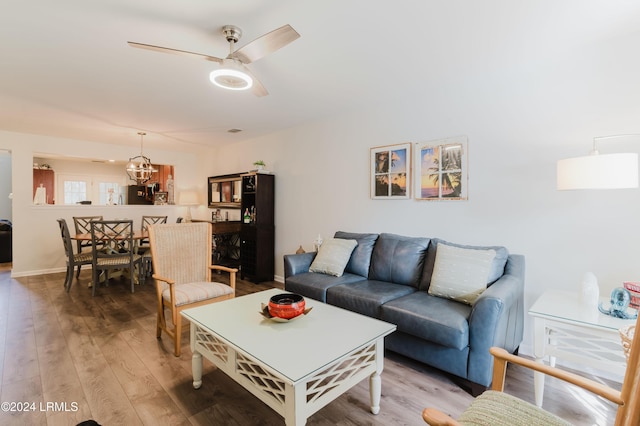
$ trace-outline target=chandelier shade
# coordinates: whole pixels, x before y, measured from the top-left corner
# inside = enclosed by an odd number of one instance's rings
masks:
[[[130,158],[126,168],[127,173],[130,179],[136,181],[139,186],[151,180],[153,173],[159,171],[151,165],[151,160],[143,154],[143,137],[147,134],[143,132],[138,132],[141,138],[140,147],[140,155]]]

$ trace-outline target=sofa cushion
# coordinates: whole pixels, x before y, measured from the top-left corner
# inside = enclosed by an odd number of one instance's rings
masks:
[[[397,325],[399,331],[436,343],[442,346],[461,350],[469,345],[469,328],[468,321],[471,310],[471,306],[447,299],[432,296],[422,291],[418,291],[388,302],[382,305],[380,319]]]
[[[362,276],[345,272],[341,277],[337,277],[329,275],[306,272],[287,277],[285,284],[285,290],[293,293],[297,293],[310,298],[326,303],[326,299],[327,289],[334,286],[344,284],[365,280]]]
[[[334,238],[349,239],[356,240],[358,244],[354,250],[348,263],[345,268],[345,272],[360,275],[368,279],[371,257],[378,235],[373,233],[354,233],[339,231],[335,233]]]
[[[419,282],[424,263],[425,253],[430,241],[429,238],[408,237],[392,234],[382,233],[379,237],[375,245],[372,256],[369,279],[373,280],[382,281],[409,286],[418,287]]]
[[[496,254],[495,250],[491,249],[485,250],[467,249],[439,243],[437,251],[435,265],[430,287],[428,291],[431,295],[453,299],[463,303],[472,304],[486,288],[491,267]]]
[[[428,291],[432,278],[437,250],[438,244],[445,244],[456,247],[479,250],[495,250],[496,254],[492,264],[487,284],[489,285],[496,281],[504,274],[504,270],[509,254],[507,248],[502,246],[481,246],[465,245],[453,243],[437,238],[432,238],[429,245],[425,258],[424,267],[420,284],[419,289],[424,291]]]
[[[352,311],[360,313],[374,318],[378,318],[380,314],[380,306],[389,301],[416,291],[415,289],[409,286],[404,286],[381,281],[367,280],[353,283],[333,286],[327,290],[327,303]]]
[[[321,273],[341,277],[353,251],[357,244],[357,240],[337,239],[334,238],[324,241],[319,250],[309,269],[310,272]]]

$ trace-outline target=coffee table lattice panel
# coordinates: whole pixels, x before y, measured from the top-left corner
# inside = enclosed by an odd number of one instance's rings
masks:
[[[284,405],[285,401],[285,383],[279,378],[263,368],[256,362],[240,353],[236,353],[236,372],[249,380],[255,387],[259,388],[264,395],[270,396],[276,400],[278,404]]]
[[[196,325],[195,327],[196,333],[195,340],[201,345],[213,356],[221,361],[226,364],[229,359],[229,348],[226,343],[220,340],[200,327]]]
[[[307,402],[313,402],[319,399],[329,392],[338,387],[344,382],[350,380],[359,372],[366,369],[370,369],[371,365],[375,367],[376,359],[376,344],[373,343],[351,354],[346,358],[337,363],[333,364],[323,371],[317,374],[307,382]]]

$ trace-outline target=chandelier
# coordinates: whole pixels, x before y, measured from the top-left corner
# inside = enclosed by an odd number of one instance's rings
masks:
[[[153,173],[158,171],[151,163],[150,159],[143,154],[143,137],[147,134],[143,132],[137,132],[141,139],[140,146],[140,155],[130,158],[126,168],[126,170],[131,180],[137,181],[137,184],[141,185],[147,182],[151,179]]]

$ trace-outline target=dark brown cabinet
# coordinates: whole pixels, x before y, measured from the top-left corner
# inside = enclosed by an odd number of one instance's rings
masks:
[[[240,249],[241,279],[247,279],[253,282],[273,281],[274,277],[274,254],[275,236],[274,213],[274,174],[248,173],[242,175],[241,218]]]
[[[46,192],[46,204],[54,204],[55,175],[53,170],[49,169],[33,169],[33,194],[34,198],[39,187],[43,187]]]

